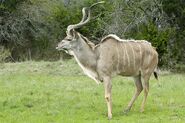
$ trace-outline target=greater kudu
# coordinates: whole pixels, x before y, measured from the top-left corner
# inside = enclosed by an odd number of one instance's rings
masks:
[[[111,34],[103,38],[98,45],[95,45],[86,38],[81,34],[74,30],[79,28],[88,23],[90,19],[90,11],[92,7],[98,4],[104,2],[99,2],[94,4],[90,7],[82,8],[83,17],[80,23],[67,26],[67,36],[58,44],[57,49],[59,50],[63,50],[70,54],[74,56],[75,59],[79,65],[88,76],[93,79],[98,83],[103,83],[105,90],[105,98],[107,103],[108,111],[108,118],[111,119],[112,117],[112,107],[111,90],[112,86],[111,83],[111,79],[114,75],[131,76],[134,78],[134,82],[136,87],[135,93],[128,105],[125,111],[128,112],[131,108],[134,102],[144,88],[144,98],[141,107],[141,111],[144,111],[144,105],[145,105],[149,89],[149,78],[153,72],[157,79],[157,73],[155,72],[158,62],[158,54],[155,49],[150,43],[144,40],[125,40],[121,39],[115,35]]]

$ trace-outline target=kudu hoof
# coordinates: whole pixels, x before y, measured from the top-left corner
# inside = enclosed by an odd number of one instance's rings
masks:
[[[126,109],[122,112],[126,115],[128,115],[128,114],[130,111],[130,109]]]
[[[110,115],[109,117],[108,115],[108,120],[111,120],[112,119],[112,115]]]
[[[140,109],[140,112],[143,113],[144,111],[144,109]]]

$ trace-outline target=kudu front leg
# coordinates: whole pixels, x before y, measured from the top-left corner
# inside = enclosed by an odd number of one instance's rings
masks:
[[[111,78],[109,77],[104,77],[103,81],[104,79],[103,84],[104,82],[105,95],[105,99],[107,104],[108,112],[108,119],[111,119],[112,117],[112,106],[111,91],[112,87],[111,82]]]

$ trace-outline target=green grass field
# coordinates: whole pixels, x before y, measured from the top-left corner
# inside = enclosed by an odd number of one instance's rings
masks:
[[[134,92],[134,84],[132,78],[120,77],[113,78],[113,119],[110,121],[107,120],[107,109],[104,97],[104,92],[103,85],[98,85],[92,80],[83,74],[81,69],[79,67],[73,60],[62,62],[34,62],[12,63],[0,64],[0,123],[74,123],[72,122],[86,123],[90,122],[97,123],[105,123],[109,122],[116,123],[167,123],[185,123],[185,74],[176,74],[168,73],[160,75],[159,79],[161,86],[158,86],[158,82],[152,77],[150,83],[150,90],[144,114],[139,112],[140,107],[143,96],[143,92],[135,103],[131,111],[126,115],[122,112],[131,98]]]

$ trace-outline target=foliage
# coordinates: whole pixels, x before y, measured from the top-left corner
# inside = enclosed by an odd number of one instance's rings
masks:
[[[27,1],[29,2],[24,1],[26,2],[20,4],[16,9],[16,10],[9,12],[9,9],[3,11],[8,13],[3,16],[1,23],[1,34],[0,32],[1,41],[0,43],[10,50],[12,54],[12,58],[13,57],[17,60],[21,60],[32,59],[33,56],[35,58],[34,59],[46,57],[47,58],[55,58],[57,53],[58,52],[54,50],[48,51],[50,49],[55,49],[56,43],[56,36],[58,36],[60,32],[59,29],[58,23],[53,23],[49,18],[51,14],[51,8],[49,8],[50,4],[49,2],[45,3],[43,2],[45,1]]]
[[[100,39],[106,35],[111,33],[116,34],[122,38],[127,38],[142,39],[150,41],[157,49],[160,60],[159,65],[171,69],[175,69],[176,64],[185,64],[185,27],[184,23],[185,15],[185,3],[181,0],[174,1],[172,0],[137,0],[133,1],[129,0],[106,0],[106,3],[97,7],[92,9],[92,19],[87,25],[77,30],[95,43],[99,43]],[[51,1],[47,0],[2,0],[0,7],[1,11],[0,24],[0,45],[1,45],[11,52],[11,58],[17,61],[30,60],[56,60],[60,58],[70,58],[65,53],[56,51],[55,48],[58,42],[66,36],[65,32],[68,25],[78,23],[81,19],[82,14],[81,10],[84,6],[88,6],[98,1],[94,0],[82,0],[78,1],[74,0],[55,0]]]
[[[9,50],[4,48],[5,47],[0,47],[0,63],[4,63],[5,62],[7,58],[11,57],[11,54]]]
[[[144,39],[152,43],[153,46],[156,47],[157,52],[158,50],[159,58],[159,66],[166,64],[167,61],[164,59],[164,55],[168,53],[168,45],[170,38],[173,34],[174,31],[172,29],[166,28],[168,29],[158,30],[158,29],[153,23],[149,23],[146,25],[142,25],[138,28],[140,28],[140,32],[135,33],[133,36],[134,37],[137,39],[142,39],[140,40]]]
[[[169,49],[168,55],[170,55],[170,57],[169,61],[173,62],[173,64],[171,64],[168,66],[174,69],[175,69],[176,64],[184,64],[185,58],[185,41],[184,43],[185,37],[185,25],[184,21],[185,17],[185,2],[182,0],[175,0],[177,1],[169,0],[163,0],[163,9],[166,14],[167,14],[170,19],[167,21],[170,23],[171,29],[172,27],[174,31],[173,38],[172,36],[169,40],[168,47],[168,51]]]

